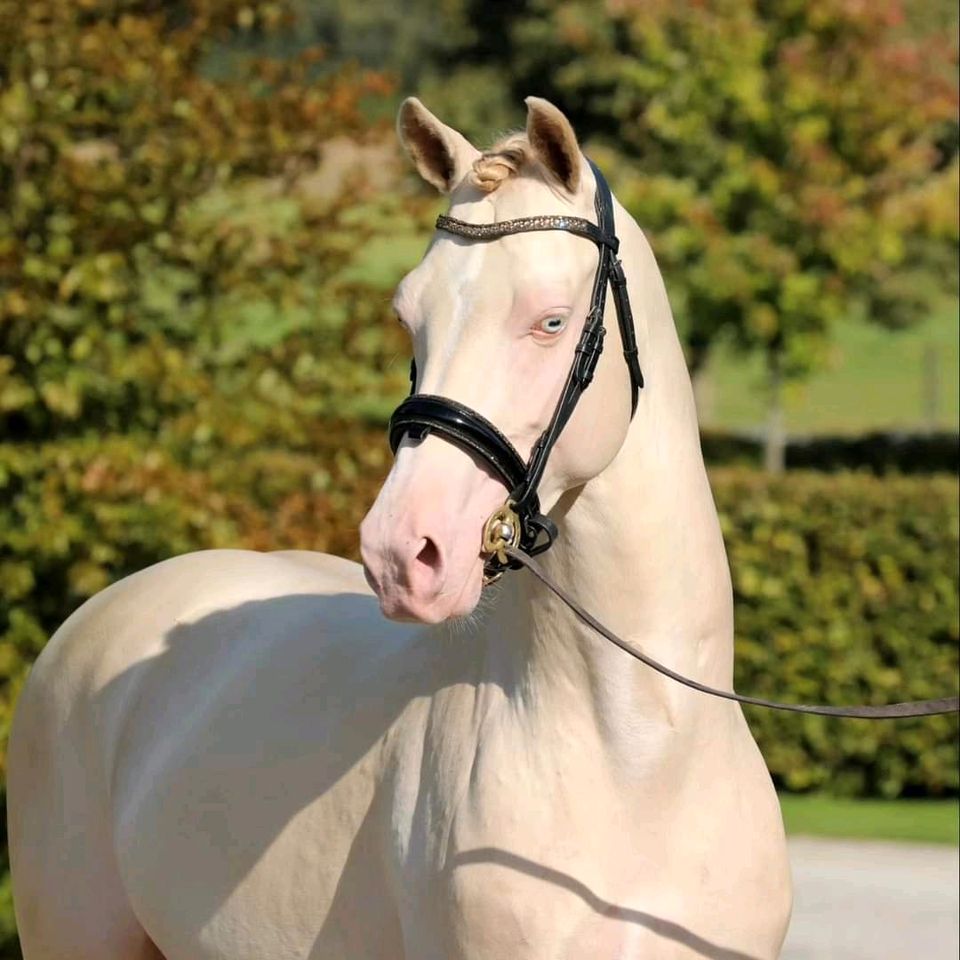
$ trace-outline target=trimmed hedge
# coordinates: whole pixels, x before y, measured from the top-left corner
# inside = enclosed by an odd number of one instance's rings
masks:
[[[711,474],[732,566],[737,616],[737,688],[759,695],[836,703],[922,699],[956,690],[958,674],[958,545],[960,538],[956,476],[879,477],[790,473],[775,479],[747,469],[722,468]],[[215,546],[244,546],[256,549],[302,548],[357,556],[357,526],[391,462],[382,430],[317,422],[302,451],[250,449],[183,460],[145,440],[123,437],[35,446],[0,443],[0,771],[13,703],[31,662],[52,632],[80,602],[112,580],[174,554]],[[748,717],[777,785],[795,791],[822,789],[849,796],[958,795],[957,720],[949,717],[883,722],[803,717],[748,708]],[[0,855],[0,956],[16,956],[8,873]]]
[[[201,466],[182,463],[167,449],[130,436],[42,445],[0,444],[0,748],[7,740],[13,697],[31,663],[55,629],[85,600],[113,581],[171,556],[200,549],[231,546],[262,550],[297,548],[357,556],[359,523],[389,464],[389,453],[379,430],[372,435],[333,422],[314,426],[313,455],[291,450],[224,450]],[[0,777],[4,771],[4,751],[0,749]]]
[[[958,673],[958,481],[946,476],[877,478],[865,475],[787,474],[776,479],[743,468],[714,469],[712,480],[731,563],[736,601],[738,688],[761,695],[838,703],[926,698],[956,689]],[[243,546],[255,549],[304,548],[357,557],[357,526],[391,461],[381,431],[318,423],[311,439],[315,454],[276,450],[233,451],[200,466],[184,465],[168,452],[128,437],[42,446],[0,445],[0,736],[5,742],[13,700],[28,667],[51,633],[77,605],[111,581],[171,555],[216,546]],[[878,723],[808,718],[751,710],[750,719],[778,784],[796,791],[823,787],[843,795],[958,794],[957,722],[952,717]]]
[[[956,477],[877,478],[861,475],[787,474],[777,479],[741,469],[714,470],[712,480],[732,569],[736,607],[736,688],[761,696],[791,698],[800,702],[875,703],[929,698],[956,692],[958,680],[958,565],[958,483]],[[776,783],[789,790],[823,789],[842,796],[958,795],[958,719],[949,716],[897,721],[843,720],[787,714],[748,707],[748,717]]]
[[[955,474],[960,468],[960,435],[955,432],[877,432],[854,436],[830,436],[796,437],[788,440],[785,456],[786,466],[791,469],[807,469],[829,472],[864,470],[879,476],[890,474],[925,474],[942,472]],[[763,439],[755,436],[706,429],[700,436],[706,462],[715,465],[761,466],[763,457]]]
[[[318,422],[308,440],[312,455],[286,449],[219,452],[204,465],[186,465],[147,439],[120,437],[40,445],[0,444],[0,959],[14,960],[20,956],[15,929],[6,846],[5,793],[2,788],[7,741],[14,703],[32,662],[54,630],[86,599],[114,580],[173,555],[205,548],[238,546],[256,549],[300,548],[356,556],[357,527],[386,470],[389,453],[379,430],[373,436],[336,424]]]

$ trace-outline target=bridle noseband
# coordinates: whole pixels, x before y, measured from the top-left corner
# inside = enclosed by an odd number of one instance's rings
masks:
[[[418,441],[433,432],[484,460],[510,492],[505,504],[489,518],[484,529],[485,579],[488,583],[520,565],[507,556],[506,547],[519,548],[531,556],[547,550],[558,534],[555,524],[541,512],[537,490],[551,452],[593,376],[603,348],[605,332],[604,317],[608,284],[612,288],[624,354],[631,380],[631,416],[635,411],[643,381],[624,271],[617,256],[619,244],[615,229],[613,201],[610,188],[598,168],[588,160],[596,181],[595,205],[597,224],[578,217],[559,215],[532,216],[490,224],[471,224],[442,214],[436,221],[436,229],[481,243],[524,232],[563,231],[592,241],[600,250],[589,310],[572,363],[549,424],[534,445],[529,460],[525,461],[507,437],[492,423],[465,405],[444,397],[416,393],[416,366],[411,364],[411,395],[396,408],[389,425],[389,442],[395,454],[405,434]]]

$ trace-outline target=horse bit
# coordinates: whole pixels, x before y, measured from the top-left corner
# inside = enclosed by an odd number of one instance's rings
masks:
[[[745,703],[796,712],[877,719],[954,712],[960,711],[960,698],[954,697],[894,704],[841,707],[782,703],[709,687],[673,671],[622,640],[581,607],[531,559],[549,548],[558,535],[557,526],[541,512],[537,490],[550,454],[593,376],[602,351],[605,333],[604,318],[608,284],[612,289],[623,349],[631,383],[631,418],[636,411],[640,391],[644,386],[625,274],[617,256],[620,240],[616,237],[612,193],[599,168],[587,159],[596,181],[595,205],[597,224],[583,218],[561,215],[532,216],[488,224],[472,224],[442,214],[437,218],[436,229],[473,241],[487,242],[523,232],[564,231],[589,240],[598,246],[599,258],[589,309],[571,366],[550,420],[525,462],[515,446],[495,425],[471,408],[443,396],[416,393],[417,372],[415,360],[411,361],[411,394],[395,409],[389,424],[389,443],[394,454],[406,434],[418,441],[434,433],[484,460],[510,492],[504,504],[486,522],[483,532],[484,584],[494,583],[507,570],[525,567],[550,590],[584,623],[632,656],[663,675],[703,693]]]

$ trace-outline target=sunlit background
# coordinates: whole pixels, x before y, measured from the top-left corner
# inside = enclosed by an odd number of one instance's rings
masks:
[[[383,426],[407,387],[409,347],[388,306],[394,284],[421,256],[441,204],[401,159],[391,124],[401,98],[413,94],[480,146],[524,122],[523,96],[536,93],[558,103],[652,243],[665,276],[694,381],[711,475],[733,567],[738,616],[737,686],[755,693],[832,702],[929,698],[956,687],[958,632],[958,170],[957,9],[954,0],[178,0],[0,0],[0,722],[5,739],[14,699],[32,660],[70,610],[115,579],[173,554],[214,546],[311,549],[356,556],[357,526],[389,465]],[[780,789],[868,799],[957,797],[957,723],[949,717],[884,726],[754,714],[749,717]],[[8,877],[0,889],[0,957],[17,957]],[[913,820],[925,839],[955,838],[956,829],[929,806]]]

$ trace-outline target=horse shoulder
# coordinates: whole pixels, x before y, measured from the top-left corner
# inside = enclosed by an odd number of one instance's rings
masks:
[[[379,746],[410,703],[429,692],[429,676],[418,668],[419,628],[386,623],[357,565],[329,556],[218,550],[178,556],[123,579],[84,603],[58,630],[38,660],[18,705],[11,742],[12,834],[18,857],[20,890],[45,888],[63,860],[66,838],[79,838],[68,853],[75,882],[109,873],[119,901],[127,897],[171,943],[200,922],[214,924],[228,943],[234,910],[246,910],[251,896],[263,908],[282,912],[291,897],[305,895],[311,886],[302,874],[314,861],[302,851],[317,850],[328,872],[345,863],[364,818],[377,777]],[[195,890],[184,898],[182,864],[190,862]],[[319,899],[332,901],[336,876]],[[322,922],[324,910],[303,913]]]
[[[119,580],[82,604],[57,630],[35,662],[18,703],[12,737],[29,738],[41,715],[51,737],[71,726],[96,727],[96,738],[106,752],[104,775],[108,775],[128,711],[145,709],[142,693],[146,678],[171,690],[195,688],[194,679],[252,656],[250,634],[256,633],[263,646],[271,634],[303,627],[294,625],[320,608],[329,608],[326,634],[340,635],[337,624],[342,621],[371,629],[378,615],[359,566],[337,558],[306,558],[291,554],[270,554],[239,550],[210,550],[181,555],[161,562]],[[316,643],[313,653],[322,656],[323,643]]]

